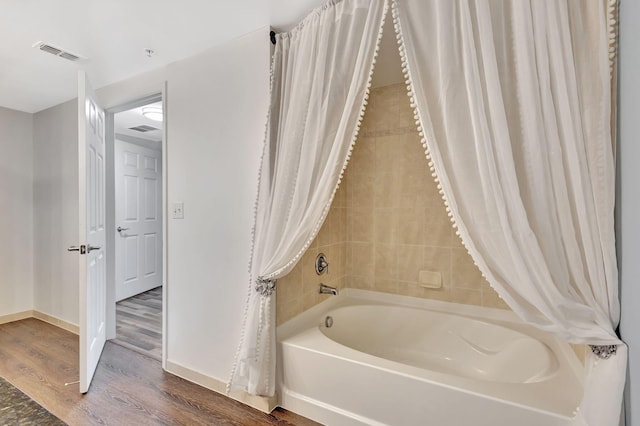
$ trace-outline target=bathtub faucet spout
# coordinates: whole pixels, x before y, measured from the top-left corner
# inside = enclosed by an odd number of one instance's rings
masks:
[[[319,293],[321,294],[325,294],[338,295],[339,292],[337,288],[325,285],[326,284],[321,283]]]

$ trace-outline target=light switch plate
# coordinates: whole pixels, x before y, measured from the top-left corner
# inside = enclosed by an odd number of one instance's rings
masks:
[[[173,204],[172,215],[173,219],[184,219],[184,203],[182,202],[176,202],[174,203]]]

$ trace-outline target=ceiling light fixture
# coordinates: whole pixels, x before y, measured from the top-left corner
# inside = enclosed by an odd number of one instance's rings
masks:
[[[150,120],[162,122],[163,120],[163,112],[161,108],[159,107],[143,107],[142,110],[142,115]]]

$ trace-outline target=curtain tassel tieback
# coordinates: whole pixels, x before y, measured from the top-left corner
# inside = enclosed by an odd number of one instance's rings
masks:
[[[592,351],[598,358],[603,359],[608,359],[612,356],[616,354],[617,350],[617,345],[589,345]]]
[[[276,285],[276,280],[272,279],[258,278],[256,281],[255,291],[259,293],[264,297],[269,297],[275,291]]]

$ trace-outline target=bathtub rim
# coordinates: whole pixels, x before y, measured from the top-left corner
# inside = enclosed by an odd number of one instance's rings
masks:
[[[523,322],[511,311],[499,309],[460,304],[364,290],[347,288],[341,291],[339,296],[330,298],[289,320],[277,328],[277,341],[279,353],[282,345],[296,346],[305,350],[323,352],[315,348],[308,348],[297,343],[298,338],[311,334],[321,335],[330,342],[330,345],[337,349],[337,353],[325,353],[328,356],[350,362],[363,363],[362,359],[352,359],[344,355],[350,351],[360,354],[366,359],[376,359],[375,363],[371,363],[372,368],[389,371],[396,374],[414,376],[402,371],[397,371],[387,366],[395,363],[354,349],[334,341],[323,334],[318,327],[322,317],[332,310],[346,306],[361,305],[402,306],[429,310],[445,314],[468,317],[514,329],[536,338],[551,348],[564,368],[569,368],[563,375],[573,375],[581,388],[584,384],[585,368],[570,345],[545,332]],[[576,415],[563,410],[563,414],[557,411],[526,404],[461,386],[457,377],[437,371],[429,371],[428,376],[415,377],[421,381],[430,382],[465,393],[479,395],[486,398],[548,415],[569,421]],[[283,380],[281,367],[280,366],[278,384],[281,401],[286,394],[297,392],[287,387]],[[449,379],[453,377],[453,384]]]

